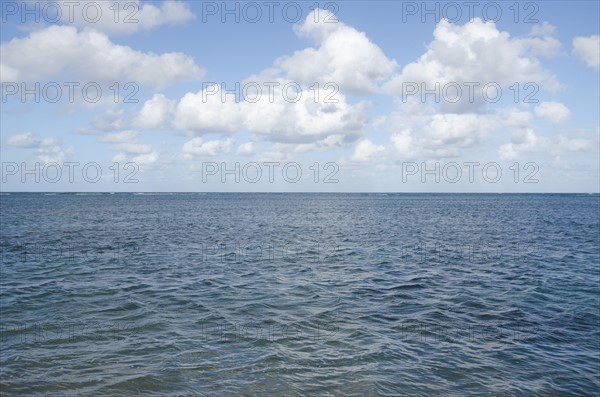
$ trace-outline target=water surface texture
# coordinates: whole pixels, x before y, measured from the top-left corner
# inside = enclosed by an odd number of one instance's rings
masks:
[[[475,395],[518,396],[597,395],[600,388],[599,195],[411,194],[12,194],[1,195],[1,279],[0,390],[2,395],[122,396],[126,395],[395,396]]]

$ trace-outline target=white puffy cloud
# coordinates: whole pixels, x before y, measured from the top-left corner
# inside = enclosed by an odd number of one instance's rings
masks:
[[[390,140],[392,145],[398,153],[400,155],[406,158],[411,158],[416,157],[415,148],[414,138],[412,136],[410,128],[399,132],[396,132],[391,135]]]
[[[355,141],[361,134],[366,124],[366,118],[364,114],[367,107],[367,103],[361,102],[354,105],[348,104],[345,97],[340,91],[332,99],[332,103],[326,103],[324,99],[330,91],[319,89],[318,101],[313,91],[303,91],[302,96],[295,102],[286,97],[282,89],[287,81],[280,81],[280,85],[274,88],[273,103],[267,94],[262,96],[254,103],[245,101],[240,104],[244,116],[243,125],[248,131],[258,134],[267,135],[270,141],[285,143],[309,143],[324,140],[333,135],[341,135],[348,144]]]
[[[587,37],[575,37],[572,42],[573,46],[573,54],[585,62],[588,66],[596,69],[600,69],[600,35],[594,35]]]
[[[148,30],[165,24],[178,24],[194,19],[195,15],[183,1],[164,1],[158,6],[148,3],[141,4],[139,0],[125,0],[95,1],[81,0],[76,2],[57,2],[62,12],[61,22],[71,24],[79,28],[92,28],[111,35],[130,34],[142,30]],[[49,7],[47,13],[53,18],[56,12]]]
[[[357,30],[341,22],[327,23],[336,16],[327,10],[318,9],[310,13],[306,18],[304,22],[294,27],[295,32],[301,36],[310,38],[317,44],[318,48],[310,47],[300,51],[296,51],[293,55],[279,58],[275,63],[276,67],[286,73],[285,77],[301,84],[311,85],[318,82],[322,85],[328,82],[337,84],[342,92],[359,93],[365,93],[377,91],[379,83],[386,79],[395,71],[397,64],[395,60],[387,58],[381,49],[375,44],[369,40],[365,33]]]
[[[474,112],[464,113],[442,113],[433,107],[414,99],[402,105],[399,110],[390,116],[387,123],[391,129],[390,139],[392,148],[400,155],[407,158],[433,158],[454,157],[460,155],[462,151],[480,144],[490,133],[498,129],[500,125],[505,125],[509,122],[519,123],[519,117],[501,114],[501,110],[493,111],[482,114]]]
[[[190,131],[198,135],[214,132],[231,133],[243,130],[262,135],[274,142],[303,144],[326,140],[333,135],[342,135],[345,142],[350,143],[358,138],[366,123],[364,113],[366,106],[365,102],[350,106],[342,94],[338,93],[331,100],[337,103],[325,103],[324,99],[331,91],[319,90],[319,100],[315,101],[316,95],[314,91],[303,91],[297,101],[291,89],[287,97],[283,89],[287,81],[280,80],[270,96],[267,91],[252,101],[245,100],[238,102],[231,96],[221,96],[221,87],[217,85],[210,86],[197,93],[188,93],[177,103],[173,125],[176,129]]]
[[[559,102],[543,102],[535,108],[534,112],[537,117],[545,119],[553,123],[560,123],[564,122],[569,119],[571,113],[569,109],[563,104]]]
[[[398,100],[399,110],[388,119],[392,128],[390,139],[391,147],[398,154],[407,158],[443,158],[460,156],[466,149],[477,147],[494,133],[504,134],[508,131],[522,133],[532,127],[533,113],[518,108],[486,107],[482,89],[488,83],[498,84],[505,94],[514,95],[510,88],[517,82],[523,87],[525,83],[533,82],[553,90],[559,87],[556,78],[541,66],[538,56],[553,56],[559,53],[561,44],[554,36],[555,27],[547,23],[534,26],[527,37],[512,37],[506,32],[498,30],[495,24],[476,19],[461,26],[443,20],[438,23],[434,31],[434,40],[428,44],[425,52],[414,62],[407,64],[402,72],[385,85],[389,93],[403,97],[402,101]],[[536,108],[535,115],[556,122],[561,122],[569,118],[570,112],[564,105],[547,101]],[[455,96],[455,91],[450,90],[444,98],[444,88],[446,84],[459,86],[462,91],[455,104],[450,102]],[[440,101],[434,101],[434,95],[422,96],[421,92],[432,89],[439,86]],[[418,90],[416,95],[407,95],[403,90],[413,83]],[[517,148],[505,146],[502,150],[505,156]],[[469,93],[469,84],[474,84],[473,97]],[[530,145],[537,144],[530,138]]]
[[[196,137],[185,143],[181,149],[185,159],[190,159],[196,156],[207,157],[215,156],[219,154],[229,152],[235,141],[230,138],[223,140],[214,140],[205,142],[201,137]]]
[[[196,93],[188,93],[183,96],[176,106],[174,124],[175,128],[182,130],[192,131],[199,134],[215,132],[234,132],[238,130],[242,121],[242,117],[240,105],[230,96],[222,96],[220,84],[207,85],[204,89]]]
[[[349,91],[372,91],[379,81],[389,76],[396,66],[395,61],[387,60],[379,48],[369,41],[364,34],[341,23],[330,24],[324,20],[335,16],[327,11],[319,10],[320,19],[316,24],[313,19],[316,13],[311,13],[304,22],[295,28],[298,34],[309,36],[322,44],[318,49],[307,49],[308,52],[315,51],[322,56],[328,68],[317,67],[320,76],[312,75],[300,76],[304,67],[296,68],[295,61],[304,61],[314,64],[302,55],[281,58],[276,61],[278,68],[268,69],[250,77],[243,82],[259,86],[262,92],[256,97],[254,88],[247,92],[252,98],[237,98],[223,90],[219,84],[203,84],[203,90],[196,92],[188,92],[175,103],[159,93],[145,103],[133,122],[133,126],[147,128],[163,128],[167,126],[199,136],[210,133],[231,133],[246,131],[281,145],[287,150],[299,151],[322,150],[335,147],[348,146],[361,137],[367,123],[365,115],[368,103],[362,102],[352,105],[347,102],[345,95],[334,86],[326,86],[323,82],[317,89],[311,84],[317,81],[335,80],[341,87],[341,82],[349,86]],[[241,154],[249,151],[247,146],[239,149]],[[296,86],[301,90],[296,100]]]
[[[540,37],[540,33],[548,33],[541,30],[533,33],[534,36],[523,39],[513,38],[506,32],[498,30],[492,21],[484,22],[476,17],[473,21],[460,26],[441,19],[434,31],[434,40],[428,44],[426,52],[416,61],[404,66],[402,72],[385,85],[388,92],[399,96],[403,95],[403,83],[425,83],[426,89],[433,89],[438,82],[442,87],[449,83],[456,83],[462,87],[465,83],[479,83],[475,88],[476,98],[481,98],[481,88],[488,83],[496,83],[503,87],[508,87],[517,82],[533,82],[551,89],[559,88],[556,78],[543,68],[538,60],[532,53],[546,52],[553,53],[557,45],[555,41],[547,36]],[[468,88],[465,84],[460,102],[469,101]]]
[[[395,148],[408,157],[423,156],[436,158],[460,156],[462,149],[470,148],[481,142],[484,137],[490,132],[493,126],[488,116],[484,116],[474,113],[450,114],[439,113],[429,117],[424,124],[418,124],[410,128],[401,130],[401,132],[393,134],[391,138]]]
[[[174,111],[175,109],[176,101],[167,98],[161,94],[155,94],[151,99],[147,100],[133,122],[134,126],[140,128],[159,128],[164,125],[167,120]]]
[[[147,120],[146,127],[155,128],[168,124],[169,114],[173,114],[172,127],[178,130],[190,132],[199,136],[209,133],[231,133],[246,131],[263,137],[280,145],[282,149],[295,151],[324,150],[335,147],[347,146],[361,137],[367,122],[365,114],[368,103],[362,102],[352,105],[347,102],[343,91],[358,92],[371,92],[377,89],[377,84],[390,76],[396,67],[395,61],[387,59],[381,50],[362,33],[340,22],[330,24],[325,21],[336,17],[328,11],[316,10],[307,16],[306,20],[295,28],[297,34],[309,37],[320,45],[317,49],[310,48],[276,60],[275,67],[248,78],[244,83],[258,84],[262,91],[260,96],[248,99],[239,101],[222,91],[222,86],[215,84],[205,85],[201,91],[187,93],[174,105],[164,97],[155,97],[146,103],[133,124],[141,127],[143,118]],[[300,97],[296,100],[295,88],[283,89],[300,84]],[[334,82],[338,85],[326,86],[325,82]],[[313,86],[314,82],[320,82],[318,89]],[[144,112],[156,117],[143,117]],[[314,22],[317,11],[319,16],[318,21]]]
[[[92,30],[78,31],[74,26],[51,26],[32,32],[25,38],[15,38],[0,46],[2,82],[37,81],[64,76],[66,81],[94,82],[99,83],[129,82],[161,88],[183,81],[200,80],[205,72],[197,66],[192,58],[184,54],[175,52],[162,54],[146,53],[122,45],[114,44],[105,34]]]
[[[537,135],[534,130],[536,117],[546,118],[553,122],[563,122],[569,118],[571,112],[563,104],[555,102],[544,102],[530,112],[518,107],[497,108],[489,110],[484,113],[440,113],[432,106],[411,100],[390,117],[387,122],[391,127],[390,148],[396,154],[405,158],[436,159],[462,156],[468,149],[483,148],[494,137],[511,136],[510,142],[502,145],[497,149],[500,160],[516,160],[525,153],[548,153],[559,155],[564,152],[583,151],[592,148],[594,139],[584,135],[573,137],[563,135],[545,136]]]
[[[427,139],[430,146],[444,149],[450,146],[465,147],[473,147],[490,128],[483,116],[472,113],[465,114],[437,114],[432,117],[429,122],[423,129],[423,133],[422,138]]]
[[[385,151],[385,146],[374,144],[371,140],[367,139],[363,139],[357,144],[353,153],[349,160],[356,162],[368,162],[372,157]]]

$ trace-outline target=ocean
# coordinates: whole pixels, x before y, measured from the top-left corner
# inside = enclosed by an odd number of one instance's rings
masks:
[[[597,194],[260,194],[249,193],[97,194],[3,193],[0,197],[1,232],[0,301],[0,395],[5,396],[130,396],[244,395],[249,396],[596,396],[600,391],[600,198]]]

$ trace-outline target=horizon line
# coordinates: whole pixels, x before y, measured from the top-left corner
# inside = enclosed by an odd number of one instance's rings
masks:
[[[578,194],[595,195],[600,194],[598,191],[594,192],[571,191],[569,192],[451,192],[447,191],[437,192],[418,191],[414,192],[384,191],[351,191],[329,192],[299,191],[0,191],[0,194],[16,194],[51,193],[59,194],[82,193],[97,193],[116,194],[153,193],[175,193],[196,194],[200,193],[207,194]]]

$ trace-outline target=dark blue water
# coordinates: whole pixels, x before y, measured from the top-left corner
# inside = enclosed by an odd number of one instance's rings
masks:
[[[598,195],[300,194],[128,194],[76,195],[13,194],[0,196],[1,212],[0,343],[1,395],[236,395],[441,396],[460,395],[521,396],[595,395],[600,391],[600,204]]]

